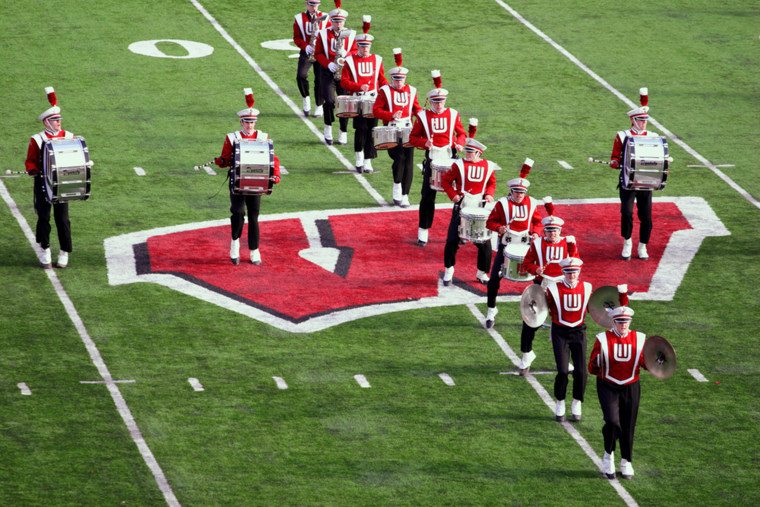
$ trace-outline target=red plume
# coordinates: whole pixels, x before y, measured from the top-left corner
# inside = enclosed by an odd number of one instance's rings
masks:
[[[363,18],[363,33],[368,33],[370,29],[371,17],[370,15],[364,15]]]
[[[543,199],[545,208],[548,214],[548,215],[553,216],[554,207],[553,205],[552,198],[548,196]]]
[[[474,138],[477,130],[478,122],[477,118],[471,118],[470,120],[469,118],[468,133],[468,137],[470,138]]]
[[[627,284],[617,285],[618,291],[618,297],[620,306],[627,306],[629,302],[628,293],[628,288]]]
[[[51,106],[56,106],[57,104],[57,98],[53,87],[46,87],[45,90],[49,102]]]
[[[251,88],[245,88],[244,91],[247,107],[252,108],[254,104],[254,100],[253,93]]]
[[[520,174],[520,178],[526,178],[530,171],[534,162],[531,158],[526,158],[521,168]]]
[[[396,66],[399,67],[402,65],[402,52],[401,48],[394,48],[393,51],[395,63]]]
[[[441,88],[442,84],[442,82],[440,70],[435,70],[431,71],[431,76],[433,80],[434,86],[436,88]]]
[[[640,97],[640,104],[642,107],[648,105],[648,89],[646,88],[640,88],[639,93]]]
[[[341,0],[335,0],[335,7],[337,8],[341,8]]]

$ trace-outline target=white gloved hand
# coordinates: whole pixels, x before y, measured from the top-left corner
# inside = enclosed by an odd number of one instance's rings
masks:
[[[328,70],[332,72],[335,72],[338,68],[337,64],[333,62],[330,62],[328,66]]]
[[[314,48],[310,45],[305,48],[305,53],[309,56],[314,52]]]

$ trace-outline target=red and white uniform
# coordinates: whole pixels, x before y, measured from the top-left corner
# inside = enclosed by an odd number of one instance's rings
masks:
[[[618,385],[625,385],[638,381],[640,368],[643,364],[643,349],[646,337],[644,333],[631,330],[624,336],[620,336],[613,330],[607,330],[596,335],[596,340],[593,346],[588,365],[588,371],[606,381]]]
[[[578,251],[577,245],[573,236],[567,237],[560,237],[556,243],[549,243],[545,238],[540,237],[533,240],[523,262],[523,268],[527,270],[530,274],[536,275],[536,281],[539,283],[545,278],[551,281],[558,282],[564,277],[559,263],[563,258],[572,257],[580,258]],[[540,267],[544,267],[543,275],[537,275],[536,272]]]
[[[656,133],[644,131],[640,133],[635,132],[631,129],[623,131],[618,131],[613,144],[613,148],[611,156],[611,160],[616,160],[622,169],[623,163],[622,159],[624,146],[624,141],[627,137],[638,136],[646,137],[656,135]]]
[[[559,282],[551,284],[547,287],[547,299],[553,325],[559,325],[567,327],[576,327],[581,326],[584,322],[588,304],[592,291],[591,283],[579,281],[573,288],[569,287],[563,280]]]
[[[293,26],[293,41],[296,46],[302,50],[305,50],[309,43],[312,34],[313,18],[310,18],[308,11],[306,11],[295,15],[295,18]],[[331,23],[328,16],[318,25],[318,30],[322,30],[331,26]],[[317,10],[314,14],[315,19],[316,18],[320,17],[323,13]]]
[[[43,144],[51,139],[59,138],[72,139],[75,134],[61,130],[56,135],[52,135],[46,130],[32,136],[29,143],[25,163],[26,172],[31,175],[41,174],[43,169],[42,164],[42,148]]]
[[[543,231],[543,227],[538,210],[539,202],[531,197],[526,195],[520,204],[515,203],[510,196],[503,197],[499,199],[491,212],[487,221],[486,226],[489,230],[496,231],[502,226],[507,226],[508,230],[515,233],[520,233],[527,230],[529,235],[535,233],[540,235]]]
[[[334,30],[330,29],[321,30],[316,43],[314,55],[317,61],[327,70],[329,64],[335,60],[336,46],[336,36]],[[343,44],[343,48],[346,54],[345,59],[357,53],[357,48],[355,38],[357,33],[352,30],[346,30],[350,33],[344,39]]]
[[[483,159],[477,162],[468,162],[462,159],[458,159],[452,165],[451,170],[445,172],[442,178],[442,187],[452,201],[457,195],[466,196],[473,196],[478,201],[482,200],[485,195],[493,196],[495,191],[496,183],[493,164],[487,160]]]
[[[356,55],[346,58],[344,66],[342,70],[341,83],[343,89],[356,95],[360,94],[362,85],[369,85],[366,95],[376,95],[379,87],[388,85],[386,77],[385,79],[382,56],[371,54],[365,57],[360,57]]]
[[[422,109],[418,101],[416,88],[407,84],[399,90],[397,90],[389,85],[380,86],[373,108],[373,116],[378,119],[383,121],[383,125],[387,125],[394,120],[393,115],[398,111],[402,112],[401,116],[397,121],[411,125],[411,120],[412,116],[416,116]]]
[[[466,132],[460,121],[459,113],[454,108],[445,108],[442,112],[437,114],[430,109],[421,111],[417,115],[418,120],[414,125],[410,133],[409,143],[420,149],[426,149],[425,145],[428,140],[432,141],[433,146],[438,147],[444,147],[451,146],[453,151],[453,144],[464,145],[466,138]]]
[[[234,146],[236,141],[242,139],[260,139],[264,140],[268,139],[268,135],[259,130],[254,130],[250,136],[246,135],[242,130],[230,133],[227,133],[221,154],[222,162],[218,167],[232,167],[234,163]],[[275,183],[279,183],[280,173],[280,162],[277,156],[274,154],[274,171]]]

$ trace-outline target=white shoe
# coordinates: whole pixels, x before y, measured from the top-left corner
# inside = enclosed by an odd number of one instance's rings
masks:
[[[394,204],[398,206],[402,204],[402,192],[401,183],[394,183],[393,186],[393,192],[392,192]]]
[[[364,160],[364,155],[363,151],[359,152],[355,152],[356,161],[355,166],[358,173],[361,173],[363,169],[365,161]]]
[[[318,105],[315,110],[313,116],[314,117],[322,117],[323,115],[323,107],[322,105]]]
[[[555,417],[556,421],[561,422],[567,421],[565,415],[566,410],[565,405],[565,400],[559,400],[556,402],[555,413]]]
[[[339,129],[339,132],[337,144],[342,145],[346,145],[347,143],[347,132],[341,131]]]
[[[239,239],[234,239],[236,240],[231,240],[230,253],[230,259],[234,265],[238,265],[240,261],[239,254]]]
[[[310,96],[305,96],[307,97],[303,97],[302,105],[302,109],[305,116],[308,116],[311,109],[310,98]]]
[[[638,248],[638,257],[642,260],[648,260],[649,256],[647,251],[646,244],[642,243],[639,243]]]
[[[519,373],[524,376],[529,370],[530,366],[536,357],[536,353],[532,350],[526,353],[523,353],[521,363],[519,367]]]
[[[623,249],[621,255],[624,260],[630,260],[632,251],[632,241],[630,238],[624,240],[624,244]]]
[[[325,125],[324,128],[324,136],[325,142],[328,146],[333,144],[332,129],[332,125]]]
[[[427,244],[428,240],[428,229],[424,229],[420,228],[418,230],[418,240],[417,242],[418,246],[424,247]]]
[[[571,363],[569,363],[568,366],[568,373],[570,373],[574,372],[574,365]]]
[[[610,453],[605,452],[603,456],[602,463],[602,471],[608,479],[615,479],[614,452]]]
[[[41,266],[46,269],[48,269],[52,268],[52,256],[50,248],[49,247],[45,249],[44,249],[42,253],[42,255],[40,259]]]
[[[261,256],[258,248],[250,252],[250,259],[253,265],[259,265],[262,263]]]
[[[67,268],[69,256],[69,252],[68,252],[61,250],[60,252],[59,250],[58,261],[57,259],[56,267],[63,269]]]
[[[486,328],[489,329],[493,327],[495,321],[495,317],[498,313],[498,308],[494,307],[493,308],[489,307],[488,307],[486,319]]]
[[[634,475],[634,471],[631,463],[625,459],[621,459],[621,463],[620,467],[621,471],[621,474],[624,479],[631,479]]]
[[[364,173],[373,173],[374,171],[371,161],[371,159],[365,159],[364,162]]]
[[[402,208],[406,208],[410,206],[408,195],[402,195],[401,206]]]
[[[479,270],[478,270],[476,274],[476,280],[483,284],[487,284],[488,283],[490,279],[488,275],[485,271]]]
[[[574,398],[571,404],[571,414],[573,422],[579,422],[582,417],[582,402]]]
[[[445,268],[443,279],[443,284],[444,286],[448,286],[450,285],[453,278],[454,270],[454,266],[450,266],[452,267]]]

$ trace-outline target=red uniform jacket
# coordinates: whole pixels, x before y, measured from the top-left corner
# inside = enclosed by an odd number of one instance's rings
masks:
[[[418,121],[416,121],[410,133],[409,143],[420,149],[425,149],[426,142],[430,139],[435,147],[444,147],[451,146],[453,151],[453,144],[464,145],[466,138],[466,132],[461,123],[458,112],[451,108],[445,108],[441,113],[437,114],[430,110],[422,110],[417,114]]]
[[[593,289],[589,282],[578,282],[574,288],[572,288],[565,284],[564,280],[559,282],[550,284],[547,288],[547,300],[553,324],[561,325],[567,327],[577,327],[583,325],[588,304]]]
[[[524,197],[523,201],[519,204],[514,203],[509,196],[499,199],[491,212],[485,226],[490,230],[497,231],[502,225],[506,225],[510,231],[517,233],[528,231],[529,235],[535,233],[540,235],[543,231],[543,227],[538,210],[538,201],[528,196]]]
[[[293,43],[303,51],[309,44],[312,32],[313,19],[309,19],[308,12],[302,12],[294,16],[296,17],[293,26]],[[321,30],[329,27],[332,25],[328,17],[319,24],[318,29]],[[316,19],[323,14],[317,10],[315,14]]]
[[[460,159],[453,164],[451,169],[443,174],[441,183],[444,190],[452,201],[456,195],[463,195],[464,192],[474,196],[478,196],[482,199],[486,195],[493,195],[495,191],[496,183],[493,165],[488,160],[482,159],[479,162],[473,163]]]
[[[356,55],[346,58],[345,64],[342,70],[341,87],[348,92],[357,93],[361,91],[361,86],[365,84],[370,85],[367,94],[376,95],[379,87],[384,86],[388,84],[387,80],[384,75],[382,56],[372,54],[363,58]]]
[[[384,125],[386,125],[393,120],[393,114],[397,111],[402,111],[400,122],[405,120],[411,125],[411,117],[416,115],[422,110],[417,98],[417,89],[405,83],[405,86],[398,90],[389,85],[381,86],[377,97],[373,107],[373,116],[378,119],[382,120]]]
[[[561,260],[568,257],[573,257],[580,258],[574,236],[560,237],[556,243],[549,243],[542,237],[537,238],[531,242],[529,250],[524,259],[523,264],[523,268],[535,276],[538,283],[545,277],[553,281],[559,281],[563,276],[559,262]],[[539,267],[545,267],[543,275],[536,275],[536,272]]]
[[[327,70],[329,64],[335,60],[335,52],[337,48],[335,47],[336,37],[334,30],[330,29],[320,31],[316,44],[314,55],[317,61]],[[348,36],[344,38],[343,47],[346,52],[345,59],[357,53],[357,48],[355,40],[356,32],[352,30],[343,30],[349,32]]]
[[[56,138],[62,138],[71,139],[74,137],[73,133],[62,130],[55,135],[51,135],[46,131],[41,132],[32,136],[29,143],[25,163],[25,169],[27,173],[33,176],[42,173],[43,168],[42,163],[42,146],[45,141]]]
[[[613,330],[607,330],[596,335],[596,341],[593,346],[588,365],[589,373],[596,375],[608,382],[620,385],[630,384],[639,380],[639,370],[643,363],[643,349],[646,336],[642,333],[630,329],[626,336],[621,337]]]
[[[243,130],[231,133],[226,136],[221,155],[222,161],[221,167],[232,167],[234,163],[234,144],[236,139],[255,139],[259,138],[264,139],[268,139],[268,136],[259,130],[255,130],[250,136],[245,135]],[[274,159],[274,170],[275,184],[279,183],[280,175],[280,163],[278,158],[275,154]]]

